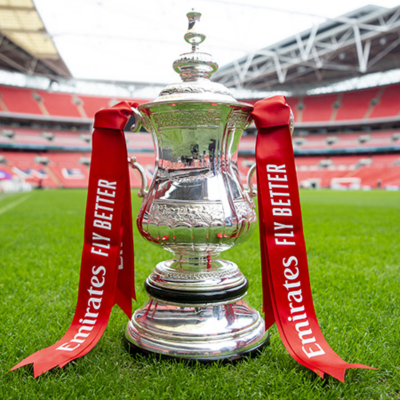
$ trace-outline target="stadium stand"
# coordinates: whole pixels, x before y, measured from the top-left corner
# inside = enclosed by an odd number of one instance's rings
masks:
[[[369,118],[383,118],[387,117],[396,116],[400,113],[400,104],[399,100],[400,90],[400,84],[396,84],[394,85],[388,86],[384,88],[379,100],[379,101],[373,109],[370,114]]]
[[[109,107],[122,101],[136,102],[140,104],[147,102],[147,99],[131,99],[120,97],[121,98],[69,94],[50,91],[19,88],[0,85],[0,111],[7,112],[40,115],[47,115],[56,117],[79,118],[93,118],[95,113],[100,109]]]
[[[4,162],[11,171],[13,176],[33,185],[35,187],[41,187],[54,188],[59,187],[57,181],[47,166],[43,159],[41,159],[39,154],[30,152],[22,151],[24,152],[9,152],[3,153]]]
[[[338,98],[338,94],[337,93],[333,94],[312,96],[308,96],[303,98],[301,103],[304,108],[302,109],[301,118],[298,118],[298,122],[331,121],[334,117],[334,105]]]
[[[112,101],[108,98],[102,97],[87,96],[83,95],[79,95],[78,97],[81,101],[82,103],[82,107],[86,116],[90,118],[93,118],[95,113],[100,109],[109,107],[112,105]]]
[[[400,110],[399,83],[390,86],[339,93],[288,98],[299,127],[293,138],[299,184],[304,187],[328,187],[347,188],[352,185],[356,188],[400,188],[400,123],[397,118]],[[86,188],[88,184],[91,144],[91,118],[98,109],[112,105],[121,100],[109,97],[63,94],[38,90],[15,88],[0,85],[0,180],[17,177],[36,187],[57,188]],[[154,148],[150,134],[143,132],[133,134],[127,130],[126,137],[129,154],[135,155],[148,172],[148,182],[150,182],[154,167]],[[247,129],[240,143],[238,164],[241,180],[245,183],[247,171],[254,161],[255,141],[255,127]],[[137,171],[131,170],[131,187],[140,187],[141,179]],[[385,121],[389,118],[392,122],[388,125],[377,125],[376,121]],[[19,118],[24,113],[24,123],[20,123]],[[25,117],[30,114],[33,120]],[[141,104],[147,100],[138,100]]]
[[[345,92],[340,96],[339,95],[337,112],[335,120],[355,120],[367,118],[375,104],[374,99],[375,101],[380,90],[379,88],[374,88],[372,89],[368,89],[356,91]]]
[[[41,115],[45,114],[42,106],[38,97],[34,98],[34,92],[29,89],[17,88],[13,88],[4,86],[0,86],[0,96],[1,100],[0,105],[3,112],[19,113],[30,114],[36,114]]]
[[[296,158],[296,167],[299,186],[307,188],[328,188],[332,187],[332,183],[335,179],[338,183],[343,182],[341,188],[347,188],[349,183],[358,182],[357,189],[382,188],[396,188],[400,187],[400,154],[389,154],[387,155],[375,155],[367,158],[360,156],[337,156],[326,158],[318,157],[300,157]],[[249,167],[255,162],[254,158],[245,157],[239,161],[239,166],[241,173],[242,183],[245,184],[245,180]]]
[[[385,87],[380,87],[339,93],[310,96],[299,98],[288,98],[288,103],[292,108],[296,122],[305,122],[359,120],[366,119],[383,118],[397,116],[400,112],[399,96],[400,90],[400,84],[396,84]]]
[[[88,185],[89,171],[88,166],[84,163],[90,164],[90,154],[80,153],[71,153],[68,152],[64,153],[43,153],[40,155],[48,160],[47,167],[53,178],[57,183],[58,187],[71,188],[86,188]]]
[[[86,116],[79,109],[77,100],[74,100],[73,96],[69,94],[54,93],[43,91],[35,91],[41,99],[46,110],[49,115],[56,116],[72,117],[81,118]]]

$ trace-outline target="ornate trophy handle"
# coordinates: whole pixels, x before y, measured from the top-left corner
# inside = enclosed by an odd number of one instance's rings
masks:
[[[131,108],[134,114],[135,120],[135,124],[130,127],[131,132],[135,133],[139,131],[143,124],[143,120],[142,116],[138,110],[135,108],[133,107]]]
[[[291,136],[293,136],[295,125],[295,121],[293,112],[291,108],[292,107],[288,107],[290,108],[290,116],[289,127]]]
[[[257,195],[257,190],[255,189],[254,188],[252,181],[253,176],[255,171],[256,171],[256,163],[254,163],[250,168],[247,175],[247,182],[248,190],[247,194],[252,198],[256,197]]]
[[[131,165],[132,169],[137,169],[139,172],[141,176],[141,186],[140,190],[137,195],[142,198],[146,196],[148,192],[147,187],[147,181],[146,174],[144,169],[137,161],[136,157],[132,156],[133,157],[128,157],[128,163]]]

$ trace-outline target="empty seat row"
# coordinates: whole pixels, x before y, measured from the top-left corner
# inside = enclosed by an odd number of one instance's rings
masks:
[[[320,156],[312,157],[298,157],[295,159],[297,172],[298,184],[303,187],[330,187],[338,188],[351,186],[355,188],[395,188],[400,189],[400,154],[388,154],[384,155],[374,155],[370,157],[352,156],[338,156],[326,158]],[[250,167],[254,162],[254,158],[250,157],[240,157],[238,163],[240,174],[243,184],[246,184],[246,179],[247,173]],[[253,176],[253,183],[256,184],[256,178]]]
[[[400,112],[400,84],[394,84],[384,87],[380,87],[329,94],[314,95],[299,97],[288,97],[287,100],[293,111],[296,122],[325,122],[368,119],[383,118],[398,116]]]
[[[384,87],[380,87],[336,93],[287,98],[289,105],[292,107],[296,122],[341,121],[392,117],[400,114],[400,84],[394,84]],[[149,101],[144,99],[115,98],[100,96],[91,96],[78,94],[62,93],[33,89],[0,86],[0,112],[5,112],[53,116],[71,118],[93,118],[95,113],[100,109],[109,107],[121,101],[136,101],[140,104]],[[251,100],[245,100],[252,103],[256,102]]]
[[[294,148],[304,150],[315,150],[365,148],[400,147],[400,131],[381,131],[383,132],[357,133],[342,133],[325,135],[319,134],[312,134],[300,136],[297,135],[293,136]],[[7,127],[0,129],[0,146],[10,147],[9,144],[17,145],[26,146],[33,145],[49,147],[65,148],[71,151],[71,147],[84,150],[91,146],[91,132],[55,131],[51,130],[45,131],[36,129],[24,128],[11,128]],[[125,135],[128,148],[136,152],[153,152],[154,148],[151,135],[146,133],[134,133],[126,132]],[[244,152],[255,152],[256,135],[247,135],[242,138],[239,145],[239,151]]]
[[[143,99],[114,98],[101,96],[89,96],[64,93],[59,93],[41,90],[0,86],[0,112],[6,112],[28,114],[53,116],[71,118],[93,118],[95,113],[102,108],[107,108],[121,101],[135,101],[140,104],[147,101]]]
[[[374,147],[378,148],[383,147],[389,147],[393,146],[400,147],[400,132],[396,130],[394,131],[370,132],[327,134],[312,134],[299,136],[294,134],[293,139],[294,148],[304,150],[316,150],[361,148],[370,147]],[[243,137],[239,145],[239,150],[242,151],[251,152],[255,151],[256,135],[249,135]]]
[[[350,156],[338,156],[327,158],[319,156],[315,157],[296,157],[296,166],[299,185],[307,187],[311,185],[322,187],[332,187],[333,183],[345,183],[358,182],[359,187],[383,188],[396,187],[400,189],[400,154],[389,154],[385,155],[374,155],[370,157]],[[69,153],[65,152],[40,153],[22,152],[1,152],[0,157],[0,179],[19,179],[37,186],[52,188],[62,187],[67,188],[87,188],[88,182],[91,153],[78,152]],[[154,154],[134,154],[147,172],[147,183],[149,183],[154,173]],[[254,161],[254,157],[239,157],[238,166],[241,180],[245,185],[247,172]],[[141,186],[141,177],[137,171],[130,169],[131,188],[137,188]]]
[[[17,179],[25,181],[35,187],[60,188],[88,188],[88,183],[91,154],[83,152],[53,152],[49,153],[31,152],[5,152],[0,152],[0,180],[7,179]],[[155,163],[153,154],[141,154],[136,157],[146,170],[148,182],[149,183],[154,172],[154,167]],[[130,169],[130,175],[131,187],[141,187],[141,177],[137,170]]]

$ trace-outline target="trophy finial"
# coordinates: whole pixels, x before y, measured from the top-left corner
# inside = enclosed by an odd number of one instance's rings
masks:
[[[198,49],[198,45],[202,43],[207,36],[199,32],[200,20],[202,14],[193,9],[187,14],[188,22],[188,28],[187,33],[183,36],[186,42],[192,45],[192,51],[196,51]]]
[[[209,79],[214,72],[218,69],[218,64],[215,62],[210,54],[201,52],[198,51],[198,45],[204,41],[207,36],[202,33],[200,33],[199,28],[201,13],[192,9],[193,10],[187,13],[188,21],[188,29],[184,37],[185,41],[192,45],[192,52],[183,54],[173,63],[173,67],[176,72],[179,73],[184,82],[192,82],[202,78]]]

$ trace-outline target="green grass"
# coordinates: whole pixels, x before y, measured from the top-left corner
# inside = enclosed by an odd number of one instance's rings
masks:
[[[34,380],[30,366],[8,373],[10,368],[33,352],[53,344],[65,333],[72,319],[76,303],[81,253],[86,192],[77,190],[60,191],[42,191],[0,197],[0,324],[0,399],[82,398],[135,399],[400,399],[400,192],[359,192],[306,191],[301,193],[304,224],[314,301],[321,328],[329,344],[345,361],[365,363],[381,370],[347,370],[345,384],[329,377],[323,380],[294,361],[285,350],[275,327],[271,329],[271,343],[258,358],[225,365],[218,364],[189,366],[178,362],[159,361],[156,357],[144,358],[130,356],[122,345],[122,335],[128,319],[115,307],[105,333],[95,348],[87,355],[61,369],[56,368]],[[248,278],[251,284],[247,302],[261,311],[261,295],[258,234],[254,234],[250,241],[222,255],[236,262]],[[135,230],[138,301],[134,308],[143,306],[147,299],[142,283],[158,261],[168,258],[170,254],[146,243]],[[137,214],[141,200],[133,195],[133,213]]]

